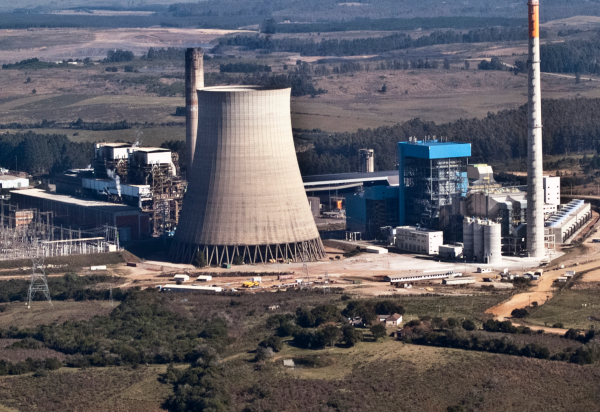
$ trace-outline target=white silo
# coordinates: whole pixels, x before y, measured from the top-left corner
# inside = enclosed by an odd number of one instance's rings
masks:
[[[478,262],[484,262],[484,238],[482,221],[475,219],[473,226],[473,232],[474,254],[474,260]]]
[[[501,225],[497,223],[489,221],[486,221],[484,227],[484,262],[490,264],[497,264],[501,263],[502,259],[501,252]]]
[[[188,172],[188,187],[171,251],[172,261],[190,263],[198,252],[203,252],[208,264],[232,263],[236,257],[248,263],[272,262],[282,260],[300,261],[304,257],[312,261],[325,257],[325,252],[311,212],[298,165],[292,134],[290,108],[291,88],[270,88],[254,86],[225,86],[204,88],[198,92],[198,136],[192,168]]]
[[[463,254],[467,261],[472,261],[474,253],[473,228],[474,224],[473,219],[465,217],[463,221],[463,241],[464,245],[463,250]]]

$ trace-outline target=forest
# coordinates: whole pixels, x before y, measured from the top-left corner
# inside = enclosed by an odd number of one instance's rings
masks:
[[[24,171],[28,173],[38,175],[55,172],[61,172],[70,168],[85,168],[90,164],[93,158],[93,143],[77,143],[69,141],[66,135],[52,134],[41,135],[30,131],[25,133],[8,133],[0,134],[0,164],[11,168],[15,165],[18,171]]]
[[[567,73],[587,73],[600,74],[600,66],[597,61],[600,56],[600,35],[596,35],[592,40],[583,40],[545,44],[540,47],[541,59],[541,72]]]
[[[429,35],[413,39],[410,35],[399,33],[377,38],[362,38],[350,40],[325,40],[318,42],[295,38],[272,39],[259,36],[244,36],[240,35],[229,38],[220,39],[220,45],[242,47],[247,50],[267,50],[271,52],[295,52],[307,56],[350,56],[381,53],[394,50],[421,47],[441,44],[464,43],[497,42],[527,40],[527,31],[522,28],[506,28],[492,27],[483,29],[472,30],[465,34],[455,31],[436,31]]]
[[[297,154],[302,175],[311,175],[348,172],[356,172],[358,148],[368,147],[375,150],[375,170],[395,170],[397,162],[397,142],[406,141],[413,136],[421,140],[426,136],[442,136],[450,141],[465,142],[472,143],[472,161],[495,163],[526,157],[526,140],[527,134],[526,105],[514,110],[507,110],[493,114],[481,119],[462,119],[455,122],[438,125],[434,123],[416,119],[390,127],[382,127],[374,129],[360,130],[355,133],[328,133],[318,130],[308,131],[295,129],[294,136],[300,146],[310,146],[314,148]],[[600,109],[600,99],[563,99],[559,100],[543,100],[542,105],[544,132],[544,154],[559,155],[582,151],[600,149],[600,118],[596,115]]]

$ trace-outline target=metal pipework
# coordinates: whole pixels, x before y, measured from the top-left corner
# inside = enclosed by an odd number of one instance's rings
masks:
[[[198,121],[198,102],[197,91],[204,88],[203,55],[202,49],[198,48],[188,48],[185,53],[185,78],[186,100],[186,168],[188,175],[192,168],[197,137]]]
[[[528,89],[528,183],[527,202],[528,206],[527,213],[527,249],[531,257],[541,257],[545,255],[544,240],[544,224],[543,207],[544,203],[543,190],[542,126],[541,103],[540,66],[539,23],[539,0],[529,0],[528,4],[529,28]]]

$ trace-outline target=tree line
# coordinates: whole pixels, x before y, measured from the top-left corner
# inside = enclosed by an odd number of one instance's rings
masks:
[[[461,119],[452,123],[441,124],[415,119],[393,126],[365,130],[361,129],[354,133],[329,133],[318,130],[295,130],[294,135],[298,144],[313,147],[296,155],[303,175],[350,172],[356,172],[357,150],[364,147],[374,148],[375,154],[376,170],[395,170],[397,163],[397,142],[408,141],[409,137],[416,136],[420,141],[426,136],[445,136],[450,141],[472,143],[472,160],[478,162],[498,163],[511,159],[524,158],[527,154],[527,107],[523,106],[518,109],[491,113],[483,119]],[[542,114],[544,129],[544,154],[553,155],[567,154],[573,152],[600,149],[600,118],[596,115],[600,109],[600,99],[542,100]]]
[[[455,31],[436,31],[427,36],[414,38],[404,33],[398,33],[387,36],[342,40],[334,39],[317,42],[310,40],[289,37],[281,39],[273,39],[262,36],[250,36],[240,35],[219,40],[219,44],[223,46],[230,46],[241,47],[247,50],[267,50],[271,52],[293,52],[308,56],[330,55],[335,56],[349,56],[380,53],[395,50],[421,47],[442,44],[493,42],[527,40],[527,31],[521,28],[506,28],[493,27],[482,29],[472,30],[465,34]]]
[[[0,164],[4,167],[11,168],[15,166],[18,170],[37,175],[55,172],[60,172],[72,168],[83,168],[90,164],[93,158],[93,144],[88,142],[80,143],[71,142],[66,135],[54,134],[38,134],[30,131],[25,133],[8,133],[0,134]]]
[[[220,73],[245,73],[268,72],[272,72],[271,66],[252,63],[230,63],[226,64],[220,64]]]
[[[566,73],[592,73],[596,74],[600,73],[600,65],[597,60],[600,56],[600,35],[596,35],[593,39],[587,40],[581,40],[557,43],[552,43],[541,45],[540,49],[541,57],[541,72]]]

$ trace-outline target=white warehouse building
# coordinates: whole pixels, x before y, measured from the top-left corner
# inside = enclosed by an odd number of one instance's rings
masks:
[[[443,245],[443,232],[411,226],[401,226],[396,228],[396,231],[394,245],[400,250],[419,254],[436,255],[439,253],[439,247]]]
[[[545,228],[550,232],[548,233],[555,236],[555,243],[564,243],[574,234],[590,220],[592,216],[591,205],[581,200],[574,200],[563,206],[556,214],[551,216],[545,223]]]
[[[7,175],[0,175],[0,188],[4,189],[27,188],[29,185],[29,179],[15,176]]]

